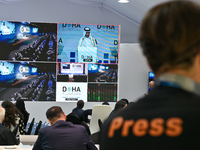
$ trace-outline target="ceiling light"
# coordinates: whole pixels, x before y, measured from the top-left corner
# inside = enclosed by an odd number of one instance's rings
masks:
[[[120,0],[117,2],[122,3],[128,3],[130,1],[128,0]]]

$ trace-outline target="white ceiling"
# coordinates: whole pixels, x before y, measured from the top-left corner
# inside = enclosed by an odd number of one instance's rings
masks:
[[[119,3],[118,4],[118,0],[68,0],[68,1],[79,4],[83,5],[94,6],[101,6],[119,15],[132,23],[133,23],[139,26],[142,19],[145,14],[149,9],[157,4],[168,1],[170,0],[129,0],[129,3],[123,3],[125,4]]]
[[[123,3],[118,3],[118,0],[62,0],[66,2],[68,2],[66,1],[80,5],[86,6],[99,7],[103,7],[108,10],[111,11],[133,23],[139,26],[140,23],[145,13],[153,6],[157,4],[163,2],[168,1],[170,0],[131,0],[129,1],[131,2],[122,4]],[[26,1],[26,3],[29,1],[38,1],[36,0],[0,0],[0,3],[11,4],[11,5],[14,4],[19,3],[24,4]],[[57,1],[55,0],[48,0],[51,1]],[[37,2],[41,1],[43,0],[40,0]]]
[[[160,3],[165,2],[171,0],[129,0],[129,3],[118,3],[118,0],[0,0],[0,20],[21,21],[26,21],[53,22],[76,23],[102,24],[112,24],[121,25],[121,42],[126,43],[132,43],[137,42],[138,33],[140,24],[142,19],[148,10],[154,6]],[[195,1],[200,3],[200,0],[192,0]]]

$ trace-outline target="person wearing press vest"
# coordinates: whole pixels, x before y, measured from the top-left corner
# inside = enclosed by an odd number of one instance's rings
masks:
[[[200,149],[200,118],[199,120],[200,112],[200,18],[200,5],[191,1],[170,1],[158,5],[149,10],[145,16],[141,24],[139,36],[140,45],[150,67],[155,74],[155,86],[149,94],[138,100],[133,105],[131,104],[121,111],[115,114],[104,123],[101,134],[100,150],[105,150],[148,150],[172,150],[189,149],[193,150]]]

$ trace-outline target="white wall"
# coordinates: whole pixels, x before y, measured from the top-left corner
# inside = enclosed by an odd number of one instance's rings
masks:
[[[60,106],[63,110],[65,114],[68,114],[72,112],[72,109],[76,107],[76,102],[63,102],[65,103],[59,102],[30,102],[26,101],[25,104],[27,110],[30,114],[28,123],[29,122],[31,122],[32,118],[35,118],[35,122],[39,122],[41,119],[43,124],[46,123],[44,122],[48,123],[48,121],[45,114],[48,108],[50,108],[52,106]],[[83,109],[92,109],[93,105],[102,104],[98,102],[86,102]],[[110,104],[114,109],[114,104],[116,103],[110,103]]]
[[[135,101],[140,97],[147,93],[148,89],[148,73],[150,70],[150,69],[147,64],[145,57],[143,55],[140,47],[139,44],[135,43],[133,44],[120,44],[119,59],[119,83],[118,87],[119,95],[118,99],[125,98],[126,98],[130,101]]]
[[[134,44],[120,44],[119,58],[119,62],[118,87],[118,100],[122,98],[126,98],[130,101],[135,101],[139,98],[143,96],[148,90],[148,73],[150,70],[143,55],[139,46],[140,45],[136,43]],[[72,109],[76,107],[76,102],[67,102],[63,103],[59,102],[26,102],[26,107],[27,109],[30,114],[30,118],[29,123],[34,116],[36,120],[37,123],[40,120],[44,121],[43,122],[47,121],[45,114],[46,110],[52,106],[61,106],[66,114],[71,113]],[[88,102],[86,103],[85,104],[84,109],[91,109],[94,105],[103,103],[93,102]],[[115,103],[113,102],[109,104],[112,106],[110,107],[114,108]]]

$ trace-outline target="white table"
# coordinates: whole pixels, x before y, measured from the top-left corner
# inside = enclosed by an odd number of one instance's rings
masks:
[[[29,145],[24,145],[20,143],[20,145],[18,146],[0,146],[0,150],[32,150],[33,146]]]
[[[20,143],[20,145],[18,146],[0,146],[0,150],[32,150],[33,146],[29,145],[24,145]],[[98,150],[100,149],[99,146],[99,144],[95,144],[95,146],[96,146]],[[13,147],[13,148],[12,149],[12,147]]]

